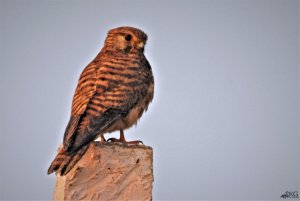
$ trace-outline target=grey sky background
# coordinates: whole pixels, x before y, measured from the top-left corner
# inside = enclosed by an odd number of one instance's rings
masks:
[[[108,30],[118,26],[129,25],[143,29],[148,34],[149,38],[145,53],[152,66],[155,77],[155,98],[148,111],[142,118],[137,127],[125,132],[127,139],[139,139],[154,149],[154,200],[205,200],[209,199],[270,200],[279,200],[281,195],[288,191],[300,191],[299,180],[299,0],[266,0],[158,1],[100,1],[0,0],[0,34],[1,38],[0,61],[1,117],[0,122],[0,200],[52,200],[55,179],[55,175],[47,176],[46,171],[56,152],[57,148],[62,141],[64,129],[69,118],[72,98],[81,71],[96,55],[100,50]]]

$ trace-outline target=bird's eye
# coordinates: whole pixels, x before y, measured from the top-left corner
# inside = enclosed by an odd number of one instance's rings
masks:
[[[130,34],[127,34],[124,36],[126,41],[130,41],[132,37]]]

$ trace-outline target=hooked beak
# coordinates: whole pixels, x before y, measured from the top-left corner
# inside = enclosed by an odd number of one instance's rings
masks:
[[[139,42],[138,45],[138,47],[142,49],[143,47],[144,49],[144,44],[145,46],[144,42]]]

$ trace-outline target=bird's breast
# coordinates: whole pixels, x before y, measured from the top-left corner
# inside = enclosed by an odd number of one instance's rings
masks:
[[[134,107],[130,110],[128,114],[123,121],[126,127],[127,128],[128,128],[137,123],[137,122],[141,117],[145,111],[147,111],[149,105],[153,98],[154,88],[153,84],[150,84],[147,89],[147,91],[145,97]]]
[[[154,86],[152,82],[147,88],[147,90],[146,94],[134,107],[130,109],[127,115],[125,118],[117,122],[114,126],[110,128],[108,132],[112,132],[117,130],[130,128],[131,127],[136,124],[137,124],[137,122],[141,117],[145,111],[147,111],[149,105],[153,98],[154,90]]]

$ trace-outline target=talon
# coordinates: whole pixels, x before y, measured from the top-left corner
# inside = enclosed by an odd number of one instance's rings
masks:
[[[130,141],[126,141],[123,130],[120,130],[120,138],[118,139],[114,138],[110,138],[106,141],[109,142],[118,142],[126,144],[133,144],[137,145],[140,144],[144,145],[144,143],[142,141],[138,140]]]
[[[134,140],[136,141],[128,141],[124,143],[129,144],[134,144],[138,145],[139,144],[144,145],[144,143],[143,142],[139,140]]]
[[[106,141],[109,142],[120,142],[120,140],[115,138],[110,138]]]

